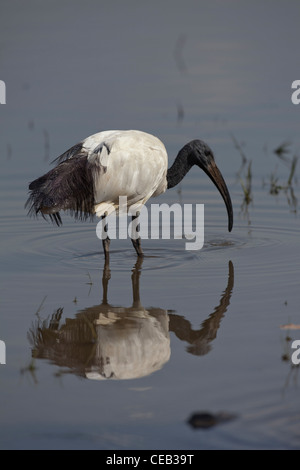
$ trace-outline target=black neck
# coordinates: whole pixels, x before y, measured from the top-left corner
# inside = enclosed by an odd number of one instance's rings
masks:
[[[191,150],[189,144],[187,144],[180,150],[172,166],[168,169],[167,174],[167,188],[169,189],[177,185],[184,177],[194,164],[192,157]]]

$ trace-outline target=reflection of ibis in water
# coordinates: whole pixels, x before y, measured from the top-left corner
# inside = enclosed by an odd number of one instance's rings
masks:
[[[193,330],[189,321],[183,317],[165,309],[151,308],[145,309],[140,302],[139,285],[142,263],[142,258],[139,258],[132,272],[133,303],[131,307],[115,307],[108,303],[107,294],[110,272],[108,262],[105,262],[102,279],[103,289],[103,299],[101,304],[87,308],[77,313],[75,318],[68,318],[62,323],[63,308],[59,309],[54,313],[49,321],[39,321],[29,330],[29,339],[32,345],[32,356],[38,358],[46,358],[61,367],[68,367],[75,374],[92,379],[130,379],[146,376],[163,367],[170,357],[170,331],[174,332],[179,339],[188,343],[188,352],[197,355],[206,354],[210,349],[210,344],[215,338],[222,318],[229,304],[233,286],[233,264],[229,262],[228,282],[219,304],[204,322],[198,330]]]
[[[37,329],[37,335],[32,329],[31,336],[34,341],[34,348],[33,355],[37,357],[47,357],[60,366],[66,366],[72,368],[74,372],[90,379],[127,379],[145,376],[161,368],[170,358],[169,318],[166,310],[158,308],[152,308],[145,309],[140,302],[139,283],[142,262],[142,258],[139,258],[132,272],[132,280],[133,302],[131,307],[122,307],[114,306],[108,303],[107,293],[110,276],[110,270],[107,260],[105,263],[102,280],[103,290],[102,304],[90,307],[78,312],[75,318],[66,318],[65,323],[60,325],[62,317],[63,309],[59,309],[52,317],[48,327]]]
[[[72,147],[55,160],[58,164],[46,174],[31,182],[29,186],[30,194],[26,204],[29,208],[29,213],[47,215],[54,223],[61,224],[60,210],[71,211],[76,217],[85,219],[90,216],[96,215],[103,218],[119,208],[119,196],[127,197],[127,205],[134,215],[153,196],[158,196],[179,183],[190,169],[195,165],[202,169],[209,177],[217,187],[226,205],[228,216],[228,228],[230,232],[233,224],[233,213],[231,199],[225,182],[215,162],[213,153],[206,143],[200,140],[194,140],[186,144],[179,152],[172,166],[168,170],[168,156],[164,145],[159,139],[152,135],[136,130],[125,131],[104,131],[90,136]],[[132,238],[133,245],[138,255],[142,256],[141,240]],[[105,256],[109,253],[109,237],[103,240]]]

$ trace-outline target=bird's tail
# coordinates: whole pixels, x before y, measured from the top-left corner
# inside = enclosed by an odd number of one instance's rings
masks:
[[[29,188],[29,197],[25,205],[29,209],[28,214],[33,215],[41,214],[44,218],[48,215],[51,221],[59,226],[62,222],[59,210],[65,210],[70,211],[76,218],[85,219],[94,215],[94,186],[93,175],[86,156],[80,155],[66,160],[61,163],[44,175],[30,183]]]

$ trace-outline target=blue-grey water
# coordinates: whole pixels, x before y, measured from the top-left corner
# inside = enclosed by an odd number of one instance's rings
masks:
[[[300,445],[299,367],[292,362],[292,340],[300,340],[299,285],[299,165],[292,171],[292,159],[300,155],[299,139],[300,107],[291,103],[292,81],[300,79],[298,57],[300,5],[298,1],[174,1],[152,2],[52,1],[45,2],[2,1],[0,19],[0,79],[6,83],[6,104],[0,104],[1,247],[0,338],[6,344],[6,364],[0,364],[0,449],[298,449]],[[40,219],[29,219],[24,208],[29,182],[49,170],[50,161],[86,136],[105,129],[138,129],[154,134],[164,142],[171,162],[180,148],[191,139],[201,138],[211,145],[230,191],[234,209],[234,229],[228,234],[226,207],[207,176],[194,167],[180,185],[152,202],[205,203],[205,246],[199,251],[185,251],[185,240],[144,240],[145,257],[138,265],[130,240],[112,240],[109,266],[105,265],[100,241],[96,236],[96,222],[76,222],[66,214],[60,229]],[[187,421],[197,411],[233,417],[208,429],[193,429]]]

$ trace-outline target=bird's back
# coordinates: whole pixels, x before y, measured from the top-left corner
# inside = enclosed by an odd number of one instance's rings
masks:
[[[95,179],[95,206],[97,215],[102,215],[107,209],[107,204],[113,204],[117,207],[119,196],[126,196],[129,207],[138,204],[143,204],[152,196],[161,194],[166,190],[167,154],[165,147],[159,139],[149,134],[139,131],[131,130],[129,131],[109,131],[97,134],[88,138],[84,143],[84,147],[88,150],[89,154],[88,159],[91,164],[100,163],[104,170],[100,177]],[[94,146],[96,141],[101,151],[95,154]]]

